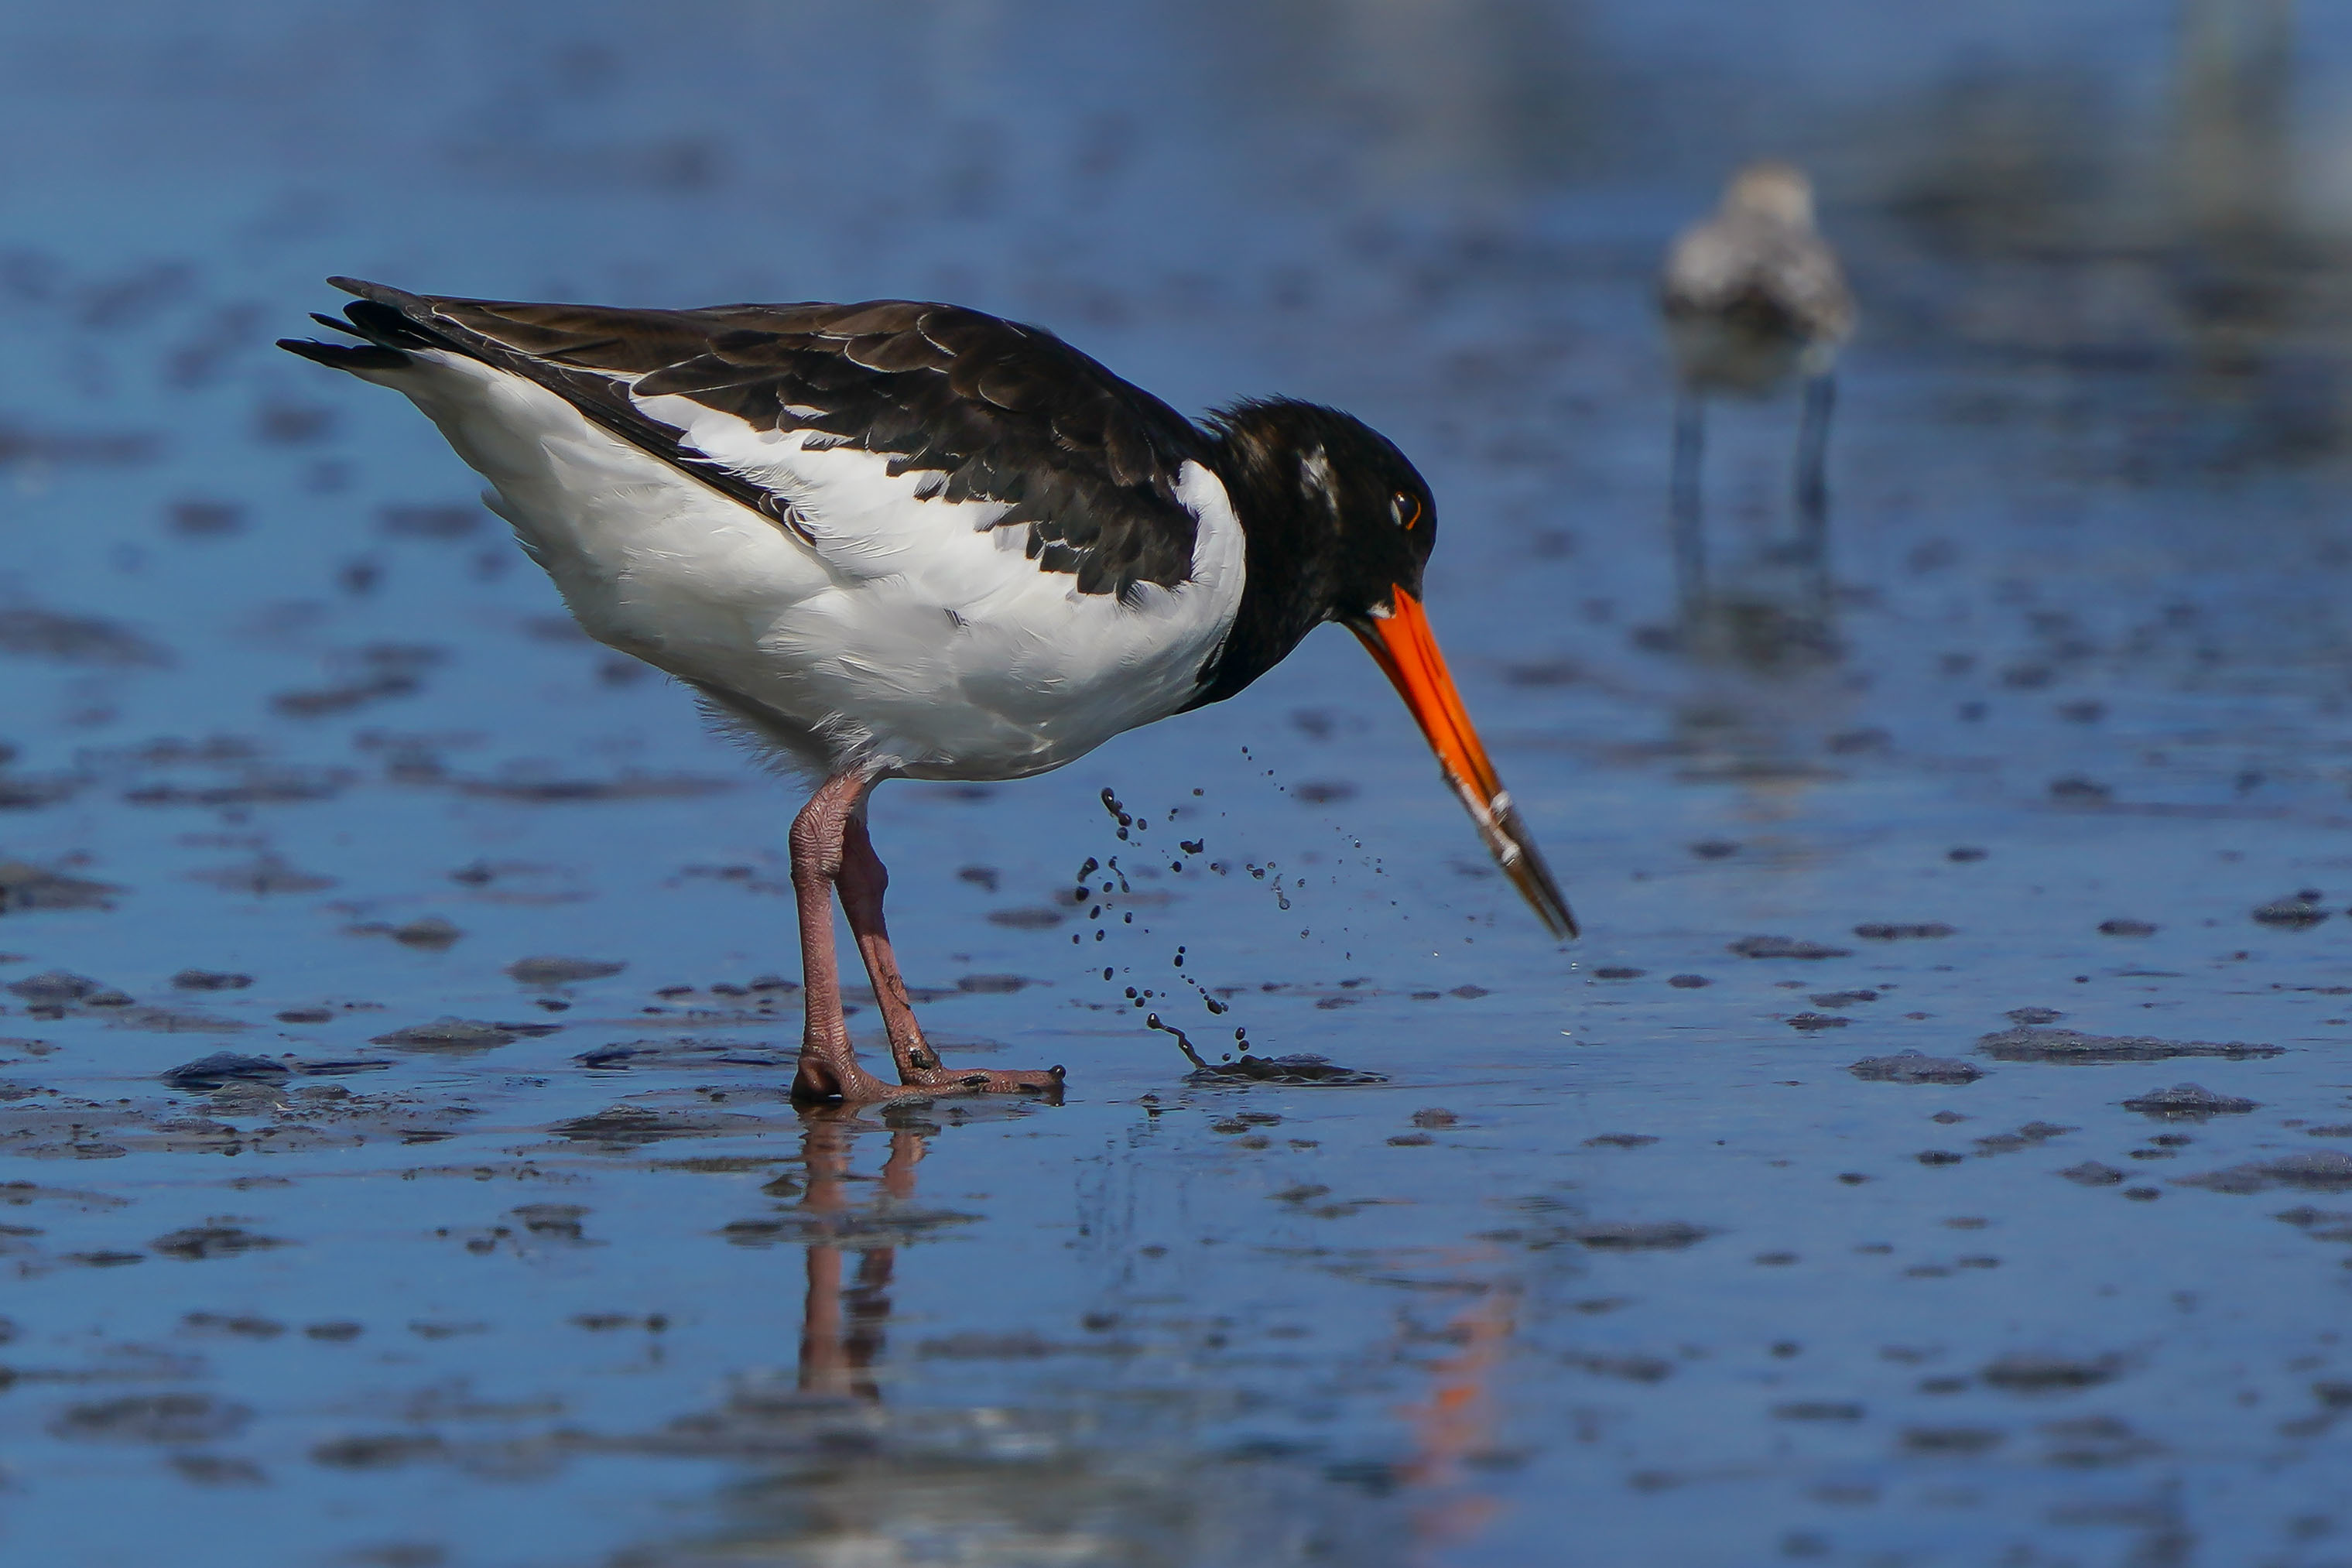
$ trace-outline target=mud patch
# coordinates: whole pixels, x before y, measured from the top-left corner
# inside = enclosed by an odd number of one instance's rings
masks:
[[[2217,1093],[2194,1083],[2182,1083],[2168,1089],[2153,1091],[2122,1101],[2123,1107],[2155,1120],[2172,1121],[2202,1121],[2217,1115],[2246,1114],[2259,1109],[2257,1101]]]
[[[75,616],[22,605],[0,608],[0,656],[37,658],[63,664],[120,668],[165,667],[173,661],[169,651],[115,622],[98,617]]]
[[[2311,1239],[2324,1242],[2352,1243],[2352,1211],[2328,1211],[2303,1205],[2276,1214],[2273,1217],[2300,1230]]]
[[[2319,904],[2321,894],[2315,890],[2306,890],[2298,894],[2271,901],[2253,910],[2250,917],[2257,923],[2281,930],[2307,930],[2329,920],[2330,912]]]
[[[184,1064],[159,1075],[160,1080],[177,1089],[208,1092],[233,1081],[281,1083],[290,1077],[292,1069],[283,1062],[270,1058],[223,1051]]]
[[[158,1255],[186,1262],[239,1256],[251,1251],[272,1249],[293,1245],[283,1239],[261,1235],[238,1226],[215,1224],[184,1228],[157,1238],[148,1245]]]
[[[321,891],[338,885],[335,878],[301,870],[278,855],[265,854],[245,863],[202,869],[188,873],[189,879],[209,884],[226,891],[264,897]],[[221,804],[250,804],[247,802],[225,802]]]
[[[767,1047],[733,1042],[690,1039],[646,1039],[615,1042],[580,1053],[572,1059],[580,1066],[602,1072],[645,1068],[701,1068],[716,1065],[778,1070],[790,1069],[797,1063],[797,1050],[784,1047]]]
[[[173,975],[170,983],[174,989],[202,991],[236,990],[249,987],[253,983],[252,975],[237,973],[184,969]]]
[[[2249,1194],[2278,1187],[2325,1193],[2352,1192],[2352,1156],[2333,1150],[2291,1153],[2273,1160],[2248,1163],[2205,1174],[2178,1179],[2174,1184],[2234,1194]]]
[[[548,805],[699,798],[736,788],[735,781],[695,776],[625,774],[610,779],[561,779],[458,780],[456,786],[461,794],[523,804]]]
[[[503,1047],[521,1038],[548,1036],[560,1030],[560,1025],[490,1022],[445,1016],[430,1023],[404,1027],[371,1038],[371,1044],[410,1049],[459,1053],[484,1051]]]
[[[1718,1234],[1717,1228],[1676,1220],[1661,1222],[1585,1224],[1563,1227],[1563,1237],[1591,1250],[1609,1252],[1679,1251]]]
[[[153,1395],[136,1395],[68,1406],[47,1425],[50,1434],[70,1441],[168,1445],[212,1442],[236,1436],[251,1420],[253,1412],[247,1405],[199,1394],[173,1393]]]
[[[1961,1059],[1933,1057],[1915,1049],[1883,1057],[1867,1058],[1849,1065],[1847,1070],[1854,1077],[1864,1081],[1913,1084],[1965,1085],[1985,1076],[1983,1070]]]
[[[508,965],[504,973],[520,984],[532,987],[551,988],[620,973],[627,967],[625,962],[588,960],[551,955],[526,957]]]
[[[2178,1058],[2214,1058],[2235,1060],[2281,1056],[2284,1048],[2271,1045],[2239,1042],[2176,1041],[2147,1037],[2090,1035],[2074,1030],[2028,1025],[1979,1037],[1978,1053],[2003,1061],[2084,1064],[2158,1060]]]
[[[554,1124],[548,1131],[559,1137],[607,1151],[626,1151],[668,1139],[760,1132],[770,1125],[759,1117],[732,1113],[693,1112],[646,1108],[624,1103],[589,1116]]]
[[[1743,938],[1729,944],[1727,951],[1737,956],[1752,959],[1785,959],[1816,961],[1852,956],[1852,950],[1778,935],[1759,935]]]
[[[2077,1128],[2037,1121],[2027,1123],[2012,1131],[1990,1135],[1973,1140],[1979,1155],[1990,1155],[2019,1152],[2040,1145],[2059,1137],[2081,1131]]]
[[[1228,1063],[1200,1062],[1185,1079],[1191,1083],[1228,1086],[1251,1084],[1334,1087],[1378,1085],[1391,1081],[1387,1075],[1367,1070],[1345,1068],[1312,1053],[1296,1053],[1275,1058],[1244,1057]]]
[[[2075,1392],[2113,1381],[2125,1368],[2124,1357],[2109,1354],[2087,1360],[2038,1352],[2015,1352],[2001,1356],[1979,1371],[1979,1377],[1985,1385],[2012,1394],[2042,1394]]]

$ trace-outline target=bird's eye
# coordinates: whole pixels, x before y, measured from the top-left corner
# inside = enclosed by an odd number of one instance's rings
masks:
[[[1392,516],[1400,527],[1409,531],[1417,525],[1423,514],[1422,503],[1415,498],[1401,492],[1391,497]]]

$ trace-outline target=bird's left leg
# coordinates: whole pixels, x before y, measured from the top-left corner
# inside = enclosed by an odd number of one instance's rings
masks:
[[[1798,440],[1795,482],[1795,500],[1801,552],[1818,590],[1826,593],[1829,571],[1827,531],[1828,509],[1825,468],[1829,426],[1835,402],[1835,384],[1832,375],[1825,373],[1809,376],[1804,387]]]
[[[847,820],[842,841],[842,859],[836,885],[842,906],[865,962],[886,1026],[903,1086],[946,1091],[1055,1094],[1061,1089],[1065,1071],[1058,1067],[1040,1071],[946,1068],[922,1035],[889,941],[883,909],[888,874],[874,850],[861,812]]]
[[[841,873],[844,830],[875,782],[872,773],[853,769],[827,778],[795,818],[791,831],[792,877],[797,905],[803,954],[804,1034],[791,1094],[796,1101],[838,1099],[854,1104],[892,1099],[896,1091],[863,1069],[856,1060],[843,1006],[834,939],[833,901]]]
[[[1706,548],[1702,495],[1702,473],[1705,424],[1704,395],[1694,387],[1684,387],[1678,395],[1675,413],[1670,484],[1672,544],[1679,605],[1685,622],[1694,624],[1706,598]]]

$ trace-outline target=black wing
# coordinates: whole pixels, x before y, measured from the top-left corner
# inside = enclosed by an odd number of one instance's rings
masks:
[[[724,306],[682,311],[432,298],[340,277],[330,281],[362,298],[347,309],[350,329],[382,349],[454,348],[555,390],[598,424],[782,522],[793,501],[712,461],[636,406],[632,398],[674,394],[744,419],[759,430],[802,431],[888,457],[893,473],[921,469],[940,476],[923,494],[1007,503],[998,526],[1026,525],[1028,555],[1045,570],[1075,574],[1080,592],[1129,595],[1139,583],[1175,586],[1190,577],[1197,520],[1174,494],[1181,464],[1208,456],[1208,438],[1176,411],[1048,332],[956,306],[907,301]]]

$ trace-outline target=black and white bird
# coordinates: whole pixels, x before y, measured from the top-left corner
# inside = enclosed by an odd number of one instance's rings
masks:
[[[1818,575],[1826,572],[1826,442],[1834,397],[1834,359],[1854,328],[1854,303],[1835,253],[1815,226],[1813,190],[1805,174],[1789,163],[1767,161],[1742,167],[1727,184],[1717,212],[1683,232],[1667,253],[1660,296],[1678,383],[1673,483],[1675,559],[1686,610],[1704,595],[1706,571],[1700,480],[1706,398],[1719,394],[1762,399],[1797,378],[1803,383],[1794,484],[1800,552]]]
[[[1398,688],[1495,858],[1551,931],[1572,937],[1575,921],[1473,731],[1420,604],[1436,521],[1429,487],[1393,444],[1349,416],[1293,400],[1243,401],[1197,425],[1048,332],[955,306],[896,300],[644,310],[438,298],[337,278],[359,300],[320,322],[362,342],[280,342],[289,351],[407,395],[492,488],[485,495],[592,637],[668,672],[698,691],[712,714],[820,781],[790,832],[807,1007],[794,1095],[863,1101],[909,1094],[1054,1092],[1064,1072],[948,1069],[922,1037],[891,952],[881,908],[887,879],[864,825],[868,793],[884,778],[1009,781],[1062,766],[1124,731],[1239,693],[1327,620],[1353,630]],[[839,896],[885,1018],[900,1083],[886,1084],[857,1065],[842,1012],[830,907]]]

